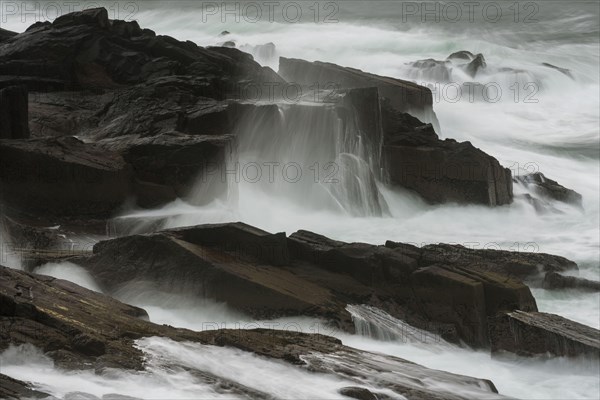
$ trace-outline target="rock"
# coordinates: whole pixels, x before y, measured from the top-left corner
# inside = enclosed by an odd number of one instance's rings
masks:
[[[507,351],[527,356],[550,354],[555,356],[574,357],[582,356],[586,358],[598,359],[600,355],[600,331],[556,315],[544,313],[517,311],[496,316],[493,320],[493,327],[490,328],[492,348],[492,352]]]
[[[336,90],[355,88],[377,87],[381,96],[389,99],[393,107],[400,111],[421,114],[433,115],[432,106],[433,100],[431,91],[427,88],[408,81],[367,73],[357,69],[344,67],[330,63],[316,62],[310,62],[303,60],[280,57],[279,74],[289,82],[313,87],[313,91],[316,84],[321,89],[329,88]]]
[[[442,244],[432,244],[421,247],[421,264],[430,265],[442,262],[453,265],[475,264],[486,270],[516,279],[531,279],[547,272],[561,272],[578,270],[577,264],[563,257],[537,252],[537,248],[533,246],[513,251],[499,250],[491,248],[477,249],[471,249],[460,245]],[[392,248],[402,248],[407,245],[387,241],[386,246]]]
[[[523,199],[532,206],[537,213],[542,215],[549,213],[563,213],[551,205],[550,202],[542,200],[529,194],[529,193],[522,194],[516,195],[515,196],[516,199]]]
[[[562,202],[580,207],[582,207],[582,196],[578,193],[561,185],[557,182],[546,177],[540,172],[515,177],[515,181],[523,185],[527,188],[532,188],[535,193],[545,198]]]
[[[344,396],[360,400],[378,400],[378,397],[369,390],[365,388],[359,387],[344,387],[339,390],[339,393]]]
[[[497,206],[511,203],[513,197],[511,171],[501,166],[497,160],[476,148],[469,142],[459,143],[452,139],[440,140],[431,125],[426,125],[414,118],[401,113],[394,109],[384,102],[382,106],[383,129],[385,140],[383,151],[384,164],[391,183],[413,190],[430,203],[441,203],[454,202],[466,204],[482,204],[492,206]]]
[[[279,57],[274,43],[270,42],[268,43],[254,46],[250,45],[244,45],[240,46],[240,50],[244,51],[252,55],[255,60],[262,65],[266,65],[271,66],[276,68],[279,62]]]
[[[18,33],[10,31],[0,28],[0,43],[9,39],[17,35]]]
[[[410,78],[419,80],[432,81],[438,83],[445,83],[451,81],[451,71],[452,67],[451,64],[446,61],[440,61],[432,59],[427,59],[423,60],[419,60],[414,62],[408,63],[410,69],[409,74]]]
[[[59,138],[19,140],[0,140],[0,200],[7,206],[21,213],[48,216],[108,216],[120,207],[131,192],[131,170],[118,154],[108,152],[93,144],[86,144],[72,137]]]
[[[458,51],[451,54],[447,57],[447,60],[452,60],[456,59],[459,60],[464,60],[469,61],[469,62],[475,58],[475,55],[469,51],[463,50],[462,51]]]
[[[24,344],[32,345],[40,349],[61,369],[95,369],[99,374],[108,367],[130,370],[145,370],[145,354],[135,346],[134,339],[154,336],[207,345],[235,348],[266,358],[280,361],[313,373],[328,374],[334,379],[358,385],[368,385],[374,393],[383,392],[405,397],[447,400],[467,399],[454,390],[489,397],[496,392],[489,381],[429,369],[402,359],[358,350],[344,346],[338,339],[324,335],[266,329],[242,330],[229,330],[225,329],[197,332],[154,324],[144,319],[148,315],[142,310],[119,302],[107,296],[80,287],[72,283],[48,277],[0,267],[0,350]],[[23,382],[0,375],[0,394],[4,398],[38,397],[38,393],[29,390]],[[177,361],[157,359],[152,366],[162,369],[183,370],[202,379],[217,378],[210,371],[188,365],[180,365]],[[265,394],[226,379],[227,395],[258,397]],[[33,298],[16,295],[18,285],[32,288]],[[67,395],[76,398],[92,398],[88,393],[74,392]],[[104,347],[98,347],[95,343],[102,343]]]
[[[258,318],[270,318],[283,315],[306,315],[324,314],[336,304],[328,290],[293,272],[292,268],[283,268],[290,262],[284,234],[273,235],[239,223],[227,225],[210,225],[193,228],[166,231],[148,236],[131,236],[99,243],[94,248],[94,255],[88,259],[77,261],[87,269],[102,286],[112,293],[135,281],[144,280],[155,285],[157,289],[167,291],[176,290],[180,293],[202,298],[211,298]],[[339,304],[340,310],[346,305]]]
[[[47,398],[50,396],[46,393],[45,393],[31,389],[27,383],[17,380],[2,374],[0,374],[0,398],[7,400],[38,399]]]
[[[480,70],[486,68],[487,65],[484,56],[481,54],[477,54],[473,60],[466,66],[465,70],[471,77],[475,77]]]
[[[442,260],[432,261],[441,254],[434,249],[422,250],[413,246],[399,244],[383,246],[337,242],[313,233],[301,231],[286,238],[284,234],[273,235],[241,223],[231,224],[206,225],[119,238],[97,244],[91,257],[72,260],[87,269],[108,293],[126,292],[128,286],[140,281],[147,282],[159,290],[183,294],[198,298],[211,298],[258,318],[307,315],[320,317],[340,329],[352,332],[355,326],[346,308],[347,304],[367,304],[381,308],[395,317],[424,329],[436,330],[440,326],[449,327],[448,340],[462,340],[474,346],[484,347],[488,346],[486,317],[502,311],[523,310],[538,310],[527,286],[498,267],[494,268],[473,257],[453,263]]]
[[[136,22],[109,21],[107,9],[99,8],[64,15],[56,19],[51,25],[37,26],[4,42],[0,42],[0,75],[11,76],[14,82],[26,83],[30,91],[38,90],[75,89],[96,90],[117,88],[123,85],[141,83],[153,78],[175,75],[182,75],[202,77],[212,93],[218,93],[221,98],[236,92],[240,85],[256,82],[274,82],[281,79],[269,68],[262,67],[239,51],[232,49],[228,53],[201,48],[191,42],[181,42],[167,36],[156,36],[152,31],[141,29]]]
[[[113,152],[121,154],[126,163],[131,166],[135,178],[133,190],[138,205],[142,207],[153,207],[160,206],[179,198],[189,198],[194,203],[210,202],[227,191],[227,178],[222,172],[230,153],[234,150],[233,137],[228,135],[212,136],[201,136],[189,135],[177,132],[170,132],[151,137],[124,137],[99,141],[98,145]],[[202,189],[210,196],[196,196],[192,199],[192,190],[198,183],[202,183]]]
[[[104,8],[94,8],[78,12],[66,14],[58,17],[53,21],[53,26],[58,28],[62,27],[86,25],[95,25],[102,29],[109,29],[111,25],[108,16],[108,11]]]
[[[222,42],[221,46],[231,48],[235,48],[237,47],[235,42],[233,41],[227,41],[223,43]]]
[[[571,71],[572,70],[566,69],[568,68],[563,68],[547,63],[543,62],[541,65],[558,71],[572,79],[574,79],[574,77]]]
[[[555,272],[548,272],[545,276],[543,283],[544,289],[552,290],[561,289],[577,289],[587,291],[600,292],[600,282],[576,277],[564,276]]]
[[[0,139],[24,139],[29,137],[28,116],[28,94],[26,88],[22,86],[10,86],[5,88],[0,88]]]

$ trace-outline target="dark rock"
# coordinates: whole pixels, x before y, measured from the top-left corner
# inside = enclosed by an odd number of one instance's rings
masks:
[[[432,59],[426,59],[408,63],[408,65],[413,70],[409,72],[409,77],[413,79],[418,79],[436,82],[437,83],[451,82],[451,69],[452,67],[450,63],[446,61],[440,61]]]
[[[433,115],[432,106],[433,100],[431,91],[427,88],[408,81],[367,73],[357,69],[344,67],[329,63],[318,62],[310,62],[303,60],[280,57],[279,74],[288,81],[302,85],[311,86],[317,85],[321,88],[331,88],[338,91],[342,89],[355,88],[377,87],[381,96],[390,99],[391,105],[400,111]]]
[[[558,71],[572,79],[574,79],[574,77],[571,71],[572,70],[566,69],[568,68],[563,68],[547,63],[542,63],[541,65]]]
[[[464,50],[460,51],[458,51],[451,54],[447,57],[447,60],[454,60],[452,59],[464,60],[469,61],[469,62],[475,58],[474,54],[468,51]]]
[[[384,246],[338,242],[310,232],[300,231],[287,238],[282,234],[274,235],[239,223],[201,226],[166,231],[144,236],[139,235],[110,240],[96,245],[93,256],[77,260],[110,292],[117,292],[128,285],[141,280],[151,283],[161,290],[178,292],[198,297],[207,297],[222,301],[234,308],[260,318],[300,315],[319,316],[341,329],[353,332],[354,326],[346,309],[346,304],[368,304],[382,309],[393,316],[423,329],[448,328],[447,340],[462,340],[476,347],[485,347],[489,344],[487,318],[501,312],[517,310],[537,311],[536,304],[528,288],[520,280],[543,269],[577,267],[568,260],[547,255],[486,250],[470,250],[460,246],[433,245],[422,248],[389,242]]]
[[[554,290],[559,289],[576,289],[596,292],[600,291],[600,282],[576,277],[564,276],[555,272],[548,272],[545,276],[543,283],[544,289]]]
[[[211,198],[205,198],[207,203],[226,191],[227,181],[221,172],[224,168],[227,157],[234,150],[232,142],[233,138],[227,135],[215,136],[194,136],[176,132],[162,134],[152,137],[140,138],[136,136],[105,140],[98,142],[99,146],[122,155],[123,159],[131,166],[135,177],[133,192],[137,200],[137,204],[143,207],[154,207],[165,204],[178,198],[185,198],[190,196],[196,184],[202,183],[202,189],[209,194]],[[196,198],[195,202],[200,204],[202,199]]]
[[[382,113],[385,142],[383,149],[384,163],[390,182],[415,191],[430,203],[443,203],[450,202],[480,204],[495,206],[509,204],[513,198],[511,171],[501,166],[497,160],[476,148],[469,142],[459,143],[452,139],[440,140],[431,125],[424,125],[419,120],[396,111],[384,102],[382,106]]]
[[[582,207],[582,196],[578,193],[561,185],[557,182],[546,177],[540,172],[515,177],[515,181],[525,186],[525,187],[534,189],[535,193],[547,199],[550,199]]]
[[[377,391],[390,391],[400,396],[419,399],[457,400],[466,398],[444,389],[432,389],[421,381],[438,382],[440,387],[465,387],[469,393],[477,392],[483,396],[494,392],[488,381],[429,369],[402,359],[361,351],[344,346],[338,339],[324,335],[266,329],[242,330],[218,330],[197,332],[154,324],[140,318],[148,315],[142,310],[119,302],[105,295],[87,290],[69,282],[48,277],[0,267],[0,351],[12,345],[30,344],[44,351],[45,355],[53,359],[56,366],[65,369],[95,369],[100,372],[107,367],[141,371],[144,367],[144,353],[135,347],[133,339],[155,336],[169,338],[176,341],[195,342],[199,344],[231,347],[301,367],[305,370],[323,374],[330,374],[336,379],[349,380],[357,385],[367,385]],[[29,390],[25,383],[0,375],[0,395],[4,398],[38,397],[38,393]],[[238,383],[225,381],[228,395],[248,395],[266,397],[262,393],[249,389]],[[213,376],[207,371],[193,368],[188,365],[177,365],[170,359],[159,367],[180,369],[205,379]],[[34,294],[33,298],[16,295],[18,285],[31,288]],[[86,393],[70,393],[66,397],[89,398]]]
[[[85,25],[96,25],[102,29],[109,29],[111,25],[108,18],[108,11],[104,8],[95,8],[78,12],[66,14],[58,17],[54,20],[53,25],[55,27],[61,27]]]
[[[52,24],[50,21],[37,21],[26,29],[26,33],[27,32],[35,30],[39,30],[44,29],[53,25]]]
[[[237,47],[235,42],[233,41],[227,41],[222,44],[223,47],[234,48],[236,48]]]
[[[2,374],[0,374],[0,398],[7,400],[15,400],[45,398],[47,398],[51,395],[31,389],[27,383],[17,380]]]
[[[199,47],[191,42],[181,42],[167,36],[157,36],[149,30],[142,30],[135,22],[109,21],[107,9],[92,9],[60,16],[51,25],[39,26],[0,44],[0,75],[11,76],[14,81],[26,83],[30,90],[56,90],[56,87],[69,88],[96,89],[115,88],[121,85],[142,83],[152,78],[173,75],[202,76],[215,93],[222,97],[235,92],[241,84],[266,81],[276,81],[277,76],[271,69],[262,67],[250,58],[244,58],[245,53],[232,49],[228,54]]]
[[[54,139],[0,140],[0,198],[5,205],[22,213],[39,214],[50,216],[108,216],[121,206],[131,192],[131,170],[118,154],[108,152],[93,144],[87,144],[71,137]]]
[[[477,54],[473,60],[467,65],[465,69],[468,74],[472,77],[475,77],[480,70],[486,68],[487,65],[484,56],[481,54]]]
[[[421,264],[426,265],[437,264],[441,262],[453,265],[475,264],[481,268],[492,272],[517,279],[530,279],[547,272],[560,272],[574,270],[578,270],[577,264],[563,257],[537,252],[536,246],[526,247],[514,251],[498,250],[493,248],[471,249],[460,245],[442,244],[434,244],[421,247]],[[403,247],[407,245],[387,241],[386,246],[392,248]]]
[[[344,387],[339,390],[339,393],[344,396],[360,400],[378,400],[378,397],[369,390],[365,388],[359,387]]]
[[[27,89],[22,86],[9,86],[0,90],[0,139],[24,139],[29,137],[28,114],[28,96]]]
[[[528,193],[524,194],[516,195],[515,198],[519,198],[524,200],[532,206],[538,214],[557,213],[563,213],[551,205],[550,202],[542,200],[533,196]]]
[[[316,314],[311,309],[326,308],[331,296],[327,290],[282,267],[289,262],[285,236],[281,234],[275,235],[239,223],[226,225],[212,225],[168,231],[148,236],[132,236],[99,243],[94,249],[94,254],[90,259],[80,261],[103,287],[112,292],[131,282],[142,279],[153,283],[160,289],[168,291],[175,290],[202,298],[206,297],[226,302],[232,307],[258,317],[286,315]],[[248,269],[249,265],[257,265],[257,267]]]
[[[18,33],[10,31],[0,28],[0,43],[9,39],[17,35]]]
[[[490,334],[493,352],[504,350],[527,356],[551,354],[557,356],[575,357],[580,356],[593,359],[598,359],[600,355],[600,331],[556,315],[546,313],[517,311],[499,315],[492,319]]]

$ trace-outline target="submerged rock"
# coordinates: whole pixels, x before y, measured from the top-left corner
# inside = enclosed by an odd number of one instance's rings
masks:
[[[545,62],[541,64],[541,65],[558,71],[572,79],[574,79],[574,77],[571,71],[572,70],[570,70],[566,68],[562,68],[549,63],[545,63]]]
[[[493,351],[495,352],[503,350],[526,356],[550,354],[557,356],[577,357],[582,356],[587,358],[596,359],[600,356],[600,331],[556,315],[544,313],[515,311],[510,313],[502,314],[495,317],[490,328],[490,337]]]

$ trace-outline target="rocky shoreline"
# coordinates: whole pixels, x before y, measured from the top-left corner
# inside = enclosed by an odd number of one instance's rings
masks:
[[[555,315],[540,312],[529,287],[598,291],[598,283],[565,275],[578,269],[577,264],[557,255],[496,250],[475,250],[452,244],[415,245],[390,241],[380,245],[340,242],[310,231],[270,233],[240,222],[165,229],[159,220],[133,232],[115,216],[128,207],[153,210],[180,198],[199,205],[229,194],[223,171],[236,154],[248,123],[257,131],[275,130],[313,114],[336,123],[350,157],[335,159],[344,165],[344,197],[364,202],[358,205],[339,202],[346,213],[362,216],[385,216],[389,211],[374,182],[410,191],[429,204],[457,203],[493,207],[505,206],[521,195],[538,213],[557,212],[556,201],[582,209],[582,196],[539,173],[516,177],[496,159],[469,143],[440,137],[430,89],[413,83],[329,63],[281,58],[278,73],[255,62],[251,55],[229,47],[202,47],[157,34],[132,22],[109,20],[106,8],[63,15],[51,23],[36,23],[21,35],[0,29],[0,231],[22,255],[23,271],[0,266],[0,351],[24,345],[36,346],[62,370],[92,370],[99,375],[112,368],[142,372],[146,367],[145,355],[135,344],[143,338],[162,337],[176,342],[235,348],[315,373],[329,374],[357,385],[340,388],[339,395],[359,399],[387,399],[390,393],[416,399],[501,398],[491,380],[436,371],[405,360],[350,348],[332,336],[262,329],[195,331],[150,323],[146,310],[119,302],[118,295],[140,281],[157,290],[199,299],[213,299],[254,319],[310,316],[346,334],[360,333],[350,306],[366,307],[459,346],[538,357],[600,357],[599,331]],[[94,292],[69,282],[31,272],[41,264],[66,261],[86,269],[104,292]],[[29,383],[0,374],[0,397],[10,399],[48,397]],[[467,60],[464,67],[473,77],[485,64],[484,56],[465,52],[448,57]],[[228,381],[228,391],[244,398],[271,398],[265,393]],[[63,252],[69,238],[91,236],[89,247]],[[450,61],[421,60],[416,66],[437,71]],[[291,103],[286,87],[300,87],[305,96]],[[271,88],[249,99],[249,88]],[[307,94],[316,83],[319,100]],[[465,389],[470,396],[455,393],[455,388]],[[514,186],[529,194],[513,194]]]

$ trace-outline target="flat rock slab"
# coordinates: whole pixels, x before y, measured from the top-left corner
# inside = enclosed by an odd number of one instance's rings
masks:
[[[376,393],[392,393],[414,399],[456,400],[474,398],[502,398],[490,381],[430,369],[399,358],[357,350],[343,345],[339,339],[323,335],[265,329],[247,330],[220,330],[197,332],[154,324],[142,318],[148,314],[141,309],[124,304],[105,295],[82,288],[72,283],[41,275],[0,267],[0,352],[12,345],[30,344],[40,349],[60,367],[67,369],[94,369],[100,374],[108,367],[129,370],[145,370],[148,362],[135,340],[150,337],[163,337],[179,342],[186,342],[239,349],[269,359],[287,363],[302,370],[326,374],[340,380],[340,390],[343,381],[367,386]],[[45,397],[29,389],[29,384],[0,374],[0,397],[9,399]],[[210,378],[211,371],[166,359],[161,367],[183,369],[196,375]],[[247,398],[272,398],[268,396],[248,395],[247,389],[233,380],[227,386],[230,394]],[[82,393],[80,398],[94,398]]]
[[[553,355],[573,357],[579,356],[596,359],[600,357],[600,331],[591,327],[572,321],[557,315],[537,312],[530,312],[516,311],[495,317],[496,321],[491,331],[492,351],[504,350],[523,355],[540,355],[549,353]]]

